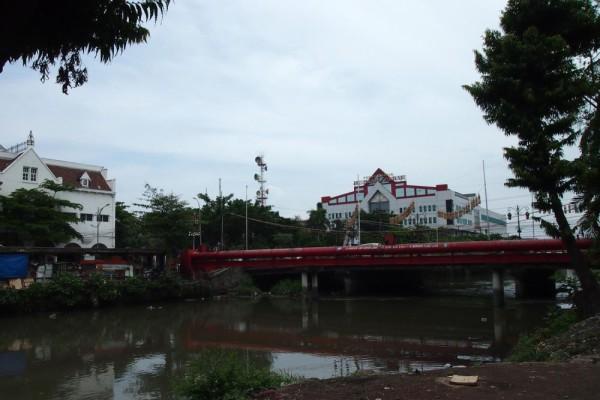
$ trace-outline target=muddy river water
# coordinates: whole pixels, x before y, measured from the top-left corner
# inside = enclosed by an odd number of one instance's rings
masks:
[[[309,302],[298,299],[218,299],[149,306],[123,307],[84,312],[33,315],[0,319],[0,399],[173,399],[173,384],[187,362],[203,349],[213,347],[234,349],[253,358],[259,358],[276,370],[283,370],[301,376],[322,378],[352,374],[359,370],[374,370],[382,372],[402,372],[501,360],[516,340],[518,333],[540,325],[551,302],[509,300],[505,309],[495,310],[489,296],[441,296],[437,297],[357,298],[325,298]]]

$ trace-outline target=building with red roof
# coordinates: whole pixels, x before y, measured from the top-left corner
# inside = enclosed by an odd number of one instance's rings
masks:
[[[332,196],[322,196],[320,204],[326,211],[326,215],[329,221],[355,222],[358,207],[365,212],[380,212],[392,215],[390,223],[409,228],[423,227],[434,228],[442,228],[484,233],[506,234],[506,221],[504,215],[480,207],[481,199],[476,193],[463,194],[449,188],[447,184],[427,185],[409,184],[405,175],[396,175],[388,173],[378,168],[373,174],[355,182],[352,191]]]
[[[7,148],[0,146],[0,194],[5,196],[20,188],[32,189],[37,188],[46,180],[71,187],[71,191],[58,192],[56,196],[83,205],[81,210],[65,210],[65,212],[76,212],[80,222],[72,226],[83,236],[82,240],[74,239],[69,243],[55,243],[56,246],[96,247],[107,248],[113,248],[115,244],[115,204],[116,186],[115,179],[108,179],[108,170],[101,166],[43,158],[38,155],[34,148],[35,142],[31,131],[26,142]]]

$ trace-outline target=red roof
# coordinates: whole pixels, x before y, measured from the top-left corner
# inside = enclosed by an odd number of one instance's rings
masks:
[[[14,160],[15,159],[9,159],[11,160],[5,159],[0,159],[0,171],[4,171]]]
[[[77,188],[92,189],[96,190],[111,191],[110,187],[100,172],[95,171],[91,171],[60,166],[47,164],[48,167],[56,177],[62,177],[63,184],[67,184]],[[88,187],[82,186],[80,179],[82,175],[87,172],[91,180]]]

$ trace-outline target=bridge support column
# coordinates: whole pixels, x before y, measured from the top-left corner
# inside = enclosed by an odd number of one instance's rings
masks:
[[[504,276],[503,270],[497,268],[492,271],[492,278],[493,298],[495,307],[504,307],[504,281],[503,274]]]
[[[355,283],[354,278],[351,273],[346,273],[343,278],[344,288],[344,294],[347,296],[353,295],[355,291]]]
[[[316,272],[312,272],[311,277],[311,293],[313,297],[318,297],[318,290],[319,286],[318,281],[318,272],[314,271]]]
[[[303,272],[301,273],[301,277],[302,291],[303,295],[306,295],[308,292],[308,274],[307,272]]]

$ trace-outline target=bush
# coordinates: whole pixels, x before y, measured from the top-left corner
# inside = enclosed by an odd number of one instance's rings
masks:
[[[569,327],[579,321],[575,310],[558,310],[549,314],[546,326],[538,329],[529,334],[521,335],[517,343],[508,358],[509,361],[517,362],[540,361],[549,361],[551,357],[550,353],[544,350],[542,344],[553,336],[559,335],[569,329]]]
[[[260,289],[257,287],[251,277],[245,274],[243,274],[237,287],[233,290],[233,294],[239,296],[253,296],[261,293]]]
[[[274,285],[271,289],[271,293],[274,295],[283,296],[296,296],[302,294],[302,285],[300,280],[289,279],[285,279],[280,281]]]
[[[197,281],[183,281],[178,276],[170,275],[164,275],[155,280],[146,280],[139,278],[127,278],[122,281],[116,281],[108,280],[100,274],[93,275],[85,280],[70,274],[61,274],[48,283],[34,283],[26,289],[18,290],[8,288],[0,289],[0,314],[8,314],[22,312],[50,311],[80,309],[117,304],[134,304],[177,299],[185,297],[209,297],[208,287]]]
[[[246,399],[251,395],[265,389],[276,388],[297,381],[291,375],[274,372],[266,366],[259,366],[256,362],[246,358],[233,351],[216,349],[202,351],[199,356],[189,364],[182,378],[176,385],[176,391],[185,398],[197,400],[241,400]]]

